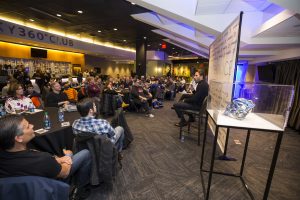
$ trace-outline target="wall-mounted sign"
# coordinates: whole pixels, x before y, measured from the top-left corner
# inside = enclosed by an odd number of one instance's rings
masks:
[[[106,55],[113,56],[127,60],[135,58],[136,52],[123,49],[115,48],[110,46],[106,46],[99,44],[95,44],[83,41],[79,39],[74,39],[54,34],[43,31],[37,29],[31,28],[2,20],[0,18],[0,40],[4,40],[8,42],[13,42],[18,43],[18,38],[28,40],[25,42],[30,41],[44,43],[43,47],[49,48],[53,48],[52,45],[57,45],[60,47],[57,49],[61,50],[81,52],[93,52],[103,56]],[[6,38],[2,36],[10,36]]]
[[[1,20],[0,21],[0,34],[8,36],[30,40],[38,42],[42,42],[57,45],[69,47],[73,47],[76,45],[76,41],[72,39],[65,37],[53,34],[43,31],[31,28]]]

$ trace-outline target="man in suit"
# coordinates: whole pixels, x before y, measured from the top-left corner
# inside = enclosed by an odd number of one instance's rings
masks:
[[[182,100],[182,101],[175,103],[173,106],[177,114],[180,119],[180,122],[175,124],[177,126],[186,126],[187,122],[184,117],[182,110],[199,110],[202,105],[203,101],[208,94],[208,85],[206,81],[204,79],[204,72],[202,71],[196,71],[194,75],[194,81],[197,83],[196,92],[190,95],[186,95]],[[193,120],[190,115],[190,121],[192,121]]]

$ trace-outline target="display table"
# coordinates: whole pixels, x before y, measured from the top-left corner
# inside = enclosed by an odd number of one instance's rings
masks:
[[[250,137],[251,130],[260,131],[274,132],[278,133],[276,144],[274,151],[272,160],[266,185],[263,198],[265,200],[268,198],[268,195],[272,181],[272,179],[274,172],[281,143],[284,130],[254,113],[249,113],[244,120],[239,120],[223,115],[223,111],[215,111],[207,109],[207,113],[203,141],[200,169],[200,173],[207,172],[209,173],[208,181],[208,185],[205,194],[205,199],[208,200],[209,196],[212,178],[212,173],[219,174],[228,176],[239,177],[244,185],[252,200],[254,197],[245,182],[243,178],[243,174],[244,166],[247,154],[248,145]],[[217,145],[217,141],[219,130],[219,128],[227,128],[227,135],[225,147],[226,152],[227,148],[228,135],[231,127],[232,128],[247,130],[247,134],[246,141],[244,149],[242,161],[239,174],[233,174],[222,172],[218,172],[214,171],[214,166],[215,154]],[[203,170],[203,161],[205,149],[205,145],[207,132],[207,125],[209,116],[215,125],[215,133],[212,150],[212,153],[209,170]]]

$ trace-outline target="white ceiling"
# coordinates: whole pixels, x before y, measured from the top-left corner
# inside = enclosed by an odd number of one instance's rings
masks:
[[[292,59],[300,57],[300,0],[203,0],[129,0],[129,1],[153,11],[151,12],[132,15],[133,18],[153,26],[157,28],[154,32],[166,37],[166,41],[196,53],[207,56],[209,46],[218,35],[239,15],[240,11],[244,11],[242,25],[240,53],[241,57],[245,58],[252,63],[264,62],[277,60]]]

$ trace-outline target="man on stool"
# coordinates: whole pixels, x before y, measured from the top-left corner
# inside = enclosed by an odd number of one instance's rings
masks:
[[[187,122],[184,117],[182,110],[199,110],[202,105],[203,101],[208,94],[208,85],[206,81],[204,79],[204,72],[202,71],[196,71],[194,75],[194,79],[196,83],[198,83],[195,93],[187,96],[181,101],[174,104],[173,106],[177,114],[180,119],[180,122],[175,124],[177,126],[186,126]],[[192,120],[191,115],[189,120]]]

